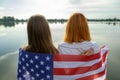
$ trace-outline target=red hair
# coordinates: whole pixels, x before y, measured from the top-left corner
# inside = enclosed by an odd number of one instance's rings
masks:
[[[69,43],[76,42],[81,42],[87,40],[85,41],[90,41],[91,40],[90,33],[88,25],[87,20],[83,14],[79,13],[74,13],[68,20],[66,28],[66,31],[64,41]]]

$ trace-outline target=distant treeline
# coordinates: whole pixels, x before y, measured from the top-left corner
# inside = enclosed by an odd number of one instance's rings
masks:
[[[26,22],[28,20],[26,19],[27,20],[21,19],[17,19],[13,17],[9,16],[5,16],[2,18],[0,18],[0,22]]]
[[[114,18],[109,18],[107,19],[88,19],[88,21],[101,21],[99,22],[104,21],[120,21],[120,19]]]
[[[27,22],[27,19],[17,19],[13,17],[9,16],[5,16],[1,18],[0,19],[0,26],[3,25],[5,27],[13,27],[17,24],[21,23],[24,24],[24,22]],[[115,25],[118,24],[119,21],[120,23],[120,19],[114,18],[109,18],[107,19],[86,19],[90,22],[99,22],[104,23],[110,25],[111,24]],[[62,23],[60,24],[67,22],[67,19],[47,19],[49,23]]]
[[[12,27],[16,25],[17,24],[22,23],[22,25],[25,21],[26,23],[28,19],[18,19],[11,16],[5,16],[1,18],[0,19],[0,25],[3,25],[5,27]],[[105,22],[107,24],[111,24],[116,25],[118,21],[119,23],[120,21],[120,19],[114,18],[110,18],[106,19],[86,19],[90,22]],[[60,24],[67,22],[67,19],[47,19],[49,23],[62,23]]]
[[[27,18],[26,20],[22,19],[17,19],[11,16],[5,16],[1,18],[0,19],[0,25],[2,25],[6,27],[11,27],[16,25],[14,24],[23,23],[27,21]]]
[[[26,19],[17,19],[11,16],[5,16],[1,18],[0,17],[0,22],[26,22],[28,20]],[[89,21],[120,21],[120,19],[114,18],[110,18],[106,19],[86,19]],[[50,22],[66,22],[68,20],[66,19],[47,19],[49,23]]]

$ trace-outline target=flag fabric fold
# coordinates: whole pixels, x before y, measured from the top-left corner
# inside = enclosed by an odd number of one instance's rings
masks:
[[[100,52],[92,55],[87,56],[81,55],[74,55],[56,54],[49,54],[39,53],[35,53],[24,51],[20,48],[19,53],[18,63],[18,67],[17,72],[18,72],[17,79],[20,80],[106,80],[107,61],[108,52],[108,48],[104,46],[100,50]]]

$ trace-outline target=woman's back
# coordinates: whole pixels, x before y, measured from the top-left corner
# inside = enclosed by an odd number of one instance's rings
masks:
[[[20,48],[19,51],[19,55],[18,62],[19,60],[18,65],[18,70],[17,68],[18,73],[17,76],[18,80],[53,80],[53,75],[51,73],[53,72],[53,68],[50,67],[54,65],[53,64],[51,61],[53,61],[53,58],[50,58],[54,55],[50,54],[40,53],[30,52],[24,51],[24,50]]]
[[[59,44],[58,48],[59,52],[59,53],[64,54],[81,54],[82,52],[91,48],[93,48],[94,52],[94,53],[98,53],[100,49],[99,50],[99,46],[95,43],[97,42],[83,41],[85,42],[78,43],[72,42],[74,43],[68,43],[66,42]]]
[[[45,57],[44,55],[49,55],[53,54],[58,53],[58,51],[53,44],[51,35],[50,28],[48,24],[47,20],[44,16],[37,14],[38,15],[34,15],[30,17],[27,23],[27,28],[28,40],[28,44],[22,48],[20,48],[19,52],[19,56],[17,57],[19,57],[18,61],[19,59],[18,66],[18,80],[45,80],[50,79],[48,80],[53,80],[51,75],[47,75],[53,71],[54,70],[50,69],[48,65],[52,65],[53,66],[51,62],[50,64],[48,60],[50,60],[49,56],[47,56]],[[45,61],[43,63],[43,57]],[[43,55],[41,53],[45,54]],[[45,62],[46,60],[46,64]]]
[[[91,53],[95,53],[99,52],[99,46],[95,43],[91,42],[91,39],[89,27],[87,21],[87,19],[83,14],[79,13],[75,13],[71,15],[67,22],[65,34],[64,41],[64,43],[63,43],[58,46],[59,50],[60,53],[65,54],[79,54],[83,53],[92,48],[92,49],[95,51]]]

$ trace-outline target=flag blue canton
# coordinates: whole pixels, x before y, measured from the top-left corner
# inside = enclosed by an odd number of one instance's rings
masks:
[[[53,80],[53,55],[47,54],[42,54],[39,56],[38,56],[39,54],[32,53],[26,52],[21,49],[20,48],[19,52],[18,67],[18,71],[17,69],[18,73],[17,78],[19,80]]]

